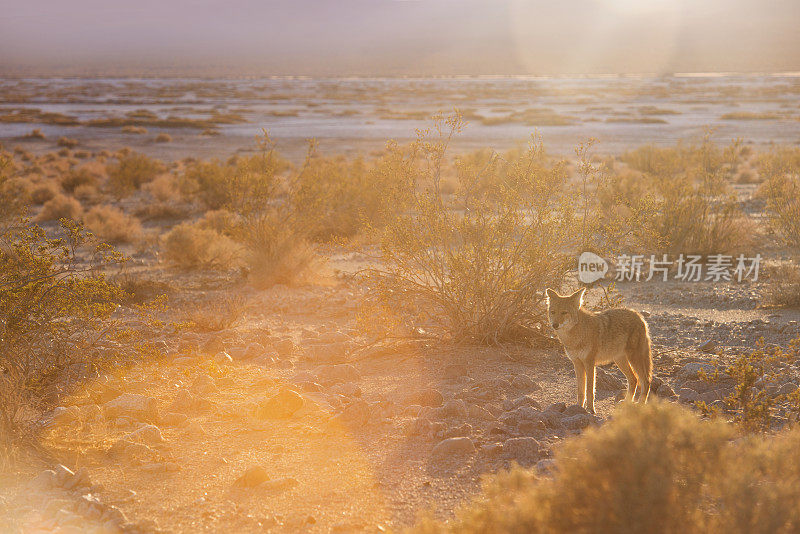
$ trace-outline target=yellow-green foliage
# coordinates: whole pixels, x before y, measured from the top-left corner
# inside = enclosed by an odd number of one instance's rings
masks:
[[[105,281],[97,267],[119,262],[119,257],[106,247],[97,247],[91,257],[99,263],[81,267],[75,261],[75,250],[86,245],[86,236],[77,226],[66,224],[59,238],[48,238],[42,229],[17,218],[16,223],[4,228],[0,236],[0,368],[0,455],[32,438],[38,417],[75,381],[85,377],[100,360],[94,349],[96,344],[118,330],[109,318],[121,296],[120,290]]]
[[[455,519],[447,523],[424,521],[412,530],[416,533],[502,534],[511,533],[674,533],[701,532],[725,534],[793,533],[800,529],[800,457],[795,453],[800,444],[800,428],[777,436],[748,438],[732,442],[732,427],[718,421],[703,421],[684,408],[656,401],[642,406],[622,405],[609,422],[563,444],[555,453],[556,471],[553,478],[539,478],[531,472],[517,468],[488,479],[483,495],[458,513]]]
[[[144,184],[152,180],[165,169],[161,162],[150,158],[146,155],[134,152],[128,152],[120,155],[116,163],[109,165],[107,169],[109,178],[108,184],[112,192],[120,197],[128,195],[139,189]]]
[[[395,214],[380,234],[384,266],[370,272],[373,298],[405,314],[412,329],[419,329],[429,335],[445,335],[455,340],[490,343],[531,337],[545,286],[560,284],[570,263],[567,254],[575,236],[573,211],[574,199],[565,191],[568,179],[564,162],[548,163],[540,144],[535,143],[515,160],[507,163],[504,181],[484,186],[481,177],[487,165],[474,166],[474,161],[458,161],[458,191],[447,199],[441,192],[442,169],[449,140],[464,126],[461,117],[437,118],[434,137],[421,137],[404,159],[396,158],[408,182],[413,184],[410,209]]]

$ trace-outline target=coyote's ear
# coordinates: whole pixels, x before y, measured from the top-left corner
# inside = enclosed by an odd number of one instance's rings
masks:
[[[546,291],[546,295],[548,298],[549,299],[554,299],[558,297],[558,295],[553,289],[549,288],[547,288]]]
[[[578,307],[582,306],[583,302],[583,299],[586,289],[587,288],[583,287],[574,292],[570,297],[572,299],[577,300],[578,304]]]

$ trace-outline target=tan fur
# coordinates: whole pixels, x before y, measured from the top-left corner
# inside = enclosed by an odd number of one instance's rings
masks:
[[[561,296],[551,289],[547,289],[549,319],[574,366],[578,387],[577,403],[594,414],[595,382],[595,366],[614,362],[626,376],[628,383],[627,400],[646,402],[649,394],[652,375],[651,343],[647,323],[639,313],[628,308],[611,309],[596,313],[581,308],[585,287],[568,296]]]

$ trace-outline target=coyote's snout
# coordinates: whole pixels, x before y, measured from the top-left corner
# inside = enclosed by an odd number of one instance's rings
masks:
[[[578,388],[577,403],[594,414],[595,380],[595,366],[614,361],[625,375],[628,383],[627,400],[646,402],[649,394],[652,372],[651,343],[647,325],[643,317],[635,311],[623,308],[595,313],[582,309],[584,287],[570,295],[562,296],[551,289],[547,289],[549,319],[574,366]]]

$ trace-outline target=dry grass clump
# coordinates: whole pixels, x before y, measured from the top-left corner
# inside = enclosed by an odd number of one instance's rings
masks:
[[[290,181],[289,202],[297,220],[309,237],[317,241],[324,241],[339,237],[351,237],[368,226],[381,226],[390,217],[409,206],[411,184],[408,180],[411,162],[402,159],[401,151],[391,143],[382,157],[368,164],[360,158],[349,160],[341,157],[329,158],[319,156],[312,142],[300,173]]]
[[[147,134],[148,130],[145,127],[132,125],[126,125],[121,128],[122,133],[129,133],[138,135],[142,135]]]
[[[766,112],[749,112],[745,111],[743,112],[732,112],[724,114],[719,118],[722,120],[743,120],[747,121],[754,120],[780,120],[782,117],[778,114]]]
[[[154,139],[155,143],[167,143],[172,142],[172,136],[167,133],[162,132],[157,135]]]
[[[37,217],[37,221],[52,221],[64,219],[79,221],[83,213],[83,208],[79,201],[73,197],[62,194],[58,194],[46,202],[45,202]]]
[[[279,156],[272,141],[265,132],[263,139],[259,142],[260,153],[254,156],[233,158],[225,164],[215,160],[208,162],[195,162],[188,167],[185,173],[186,182],[195,184],[200,198],[209,209],[217,209],[224,208],[242,214],[248,214],[265,209],[276,193],[278,186],[276,174],[287,165]]]
[[[78,140],[62,136],[57,140],[57,146],[62,147],[68,149],[72,149],[78,145]]]
[[[800,429],[774,436],[749,438],[731,442],[733,428],[719,421],[702,421],[688,411],[673,404],[653,402],[643,406],[623,405],[609,423],[566,442],[556,453],[556,475],[551,478],[540,478],[531,472],[519,468],[497,475],[486,484],[483,495],[462,510],[448,524],[426,520],[411,531],[417,533],[541,533],[662,532],[666,533],[705,532],[714,534],[753,533],[790,533],[800,530],[800,458],[795,452],[800,445]]]
[[[768,270],[768,279],[762,290],[763,297],[766,304],[774,306],[785,307],[800,307],[800,266],[793,264],[781,264]]]
[[[110,281],[124,294],[122,300],[127,304],[132,304],[139,305],[154,301],[159,298],[168,296],[174,292],[174,288],[167,282],[161,281],[149,277],[127,273],[115,277]]]
[[[108,205],[94,207],[85,214],[84,221],[87,229],[104,242],[115,244],[124,243],[131,243],[141,238],[142,234],[142,228],[140,222],[134,217],[125,214],[121,209]]]
[[[188,324],[194,330],[202,332],[215,332],[228,329],[235,325],[243,316],[248,302],[244,298],[237,296],[227,296],[214,300],[187,304],[182,311],[182,321]]]
[[[629,229],[647,251],[705,255],[720,253],[732,253],[747,250],[751,244],[754,226],[742,211],[740,204],[729,186],[729,179],[737,162],[739,145],[735,143],[722,151],[706,137],[701,143],[693,145],[678,143],[677,147],[664,148],[644,146],[623,155],[622,160],[643,175],[640,182],[619,179],[616,184],[619,189],[600,196],[606,201],[614,194],[619,200],[609,209],[625,208],[638,215],[638,223]],[[645,196],[640,190],[643,183],[645,187]]]
[[[245,258],[249,279],[255,287],[264,288],[277,284],[289,285],[304,282],[316,273],[321,261],[314,249],[292,224],[287,224],[286,218],[274,212],[247,217],[237,228],[236,235],[245,248]]]
[[[242,264],[243,247],[228,237],[208,228],[204,228],[198,225],[184,222],[175,227],[162,238],[162,247],[166,259],[180,268],[188,270],[195,269],[209,269],[226,270],[239,268]]]
[[[61,179],[61,186],[63,190],[69,193],[73,193],[78,187],[86,185],[96,187],[98,183],[97,176],[85,168],[78,168],[67,172]]]
[[[46,180],[31,187],[30,192],[30,196],[31,202],[35,205],[41,205],[52,199],[60,193],[59,188],[56,182],[50,180]]]
[[[28,139],[37,139],[41,140],[46,139],[46,137],[40,129],[33,129],[32,131],[27,134],[24,135],[23,138]]]
[[[181,185],[178,180],[173,174],[165,173],[157,176],[151,181],[143,186],[143,190],[150,194],[156,201],[164,203],[174,203],[182,201]]]
[[[110,188],[117,196],[122,197],[128,195],[137,190],[144,184],[152,180],[159,174],[163,172],[164,168],[163,164],[156,160],[150,158],[143,154],[132,152],[120,155],[117,162],[108,166],[107,170],[109,178],[108,183]]]
[[[759,188],[759,194],[766,198],[770,228],[784,243],[792,247],[800,248],[800,149],[786,147],[782,147],[761,155],[758,161],[759,172],[765,180],[764,184]]]

